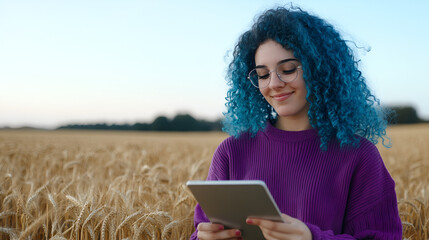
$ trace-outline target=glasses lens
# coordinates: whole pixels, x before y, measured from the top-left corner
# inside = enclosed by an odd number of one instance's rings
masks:
[[[277,70],[278,75],[283,82],[290,82],[294,81],[297,77],[298,73],[297,68],[298,68],[297,64],[291,61],[288,61],[278,65]]]
[[[249,78],[251,82],[255,87],[262,88],[268,86],[270,78],[270,74],[268,69],[264,68],[255,68],[257,69],[253,69],[249,74]]]

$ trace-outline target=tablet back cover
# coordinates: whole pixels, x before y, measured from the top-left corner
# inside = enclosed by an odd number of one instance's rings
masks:
[[[265,183],[261,181],[250,181],[244,180],[242,181],[189,181],[187,184],[193,194],[205,213],[212,223],[218,223],[222,224],[227,228],[236,228],[241,230],[243,239],[264,239],[261,230],[256,226],[245,224],[246,217],[257,217],[282,222],[281,214],[271,195],[266,187]]]

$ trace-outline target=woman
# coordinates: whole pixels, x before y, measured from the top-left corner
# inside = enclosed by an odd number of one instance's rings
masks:
[[[207,180],[261,180],[266,183],[282,213],[284,223],[248,217],[247,223],[259,226],[267,239],[401,239],[402,226],[398,213],[394,182],[385,167],[375,144],[381,137],[384,146],[386,122],[378,101],[368,88],[365,79],[359,70],[352,51],[333,26],[319,18],[299,9],[276,8],[266,11],[256,22],[251,29],[241,36],[235,48],[233,59],[228,70],[229,89],[227,97],[227,111],[225,115],[225,129],[232,136],[221,143],[214,155]],[[239,229],[224,230],[224,226],[210,223],[201,208],[197,204],[194,220],[196,230],[190,239],[240,239],[241,233]]]

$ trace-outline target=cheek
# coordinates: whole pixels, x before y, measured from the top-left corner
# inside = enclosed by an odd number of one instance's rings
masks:
[[[304,95],[304,99],[306,97],[307,93],[306,85],[304,80],[302,79],[298,79],[301,81],[296,81],[294,86],[293,87],[300,92],[300,95]]]
[[[305,84],[304,82],[302,89],[303,87],[304,97],[306,101],[307,94],[308,92]]]
[[[259,90],[264,97],[266,99],[267,99],[268,93],[269,92],[268,88],[263,88],[265,89],[259,89]]]
[[[307,90],[305,85],[303,85],[301,89],[302,89],[302,92],[304,96],[305,98],[307,94]]]

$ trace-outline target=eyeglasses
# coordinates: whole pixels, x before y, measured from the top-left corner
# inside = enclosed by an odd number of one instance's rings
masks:
[[[252,85],[258,88],[264,88],[268,86],[270,82],[271,78],[271,72],[275,72],[279,79],[283,82],[288,83],[293,82],[297,78],[298,74],[298,69],[303,67],[301,65],[297,65],[296,61],[299,61],[296,59],[287,59],[280,62],[277,66],[275,70],[271,71],[265,67],[257,67],[251,71],[249,73],[247,78],[251,81]]]

